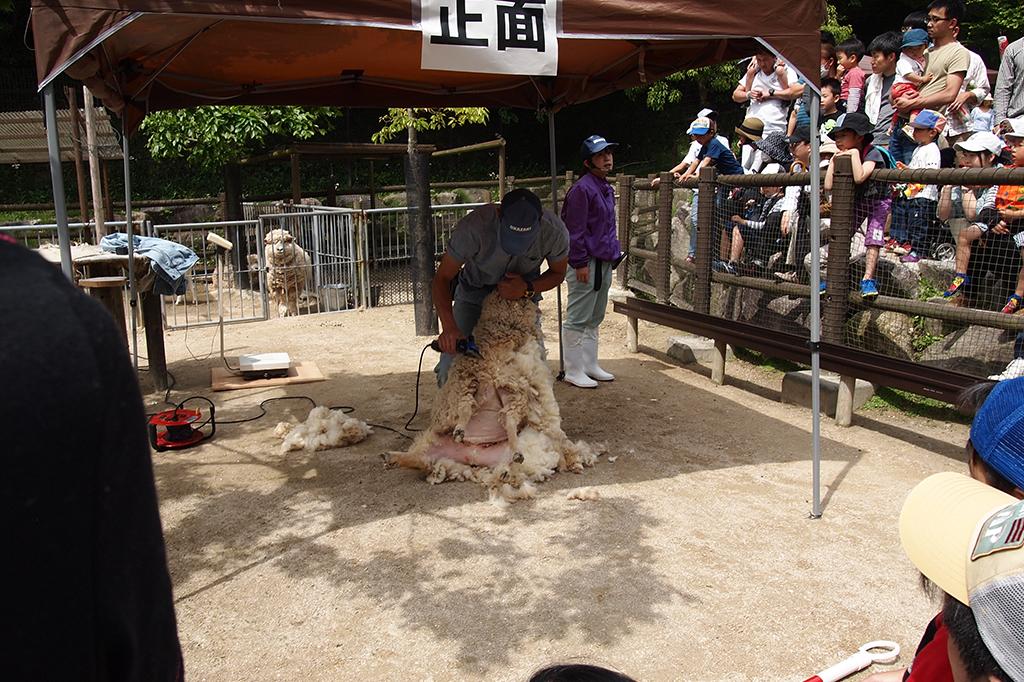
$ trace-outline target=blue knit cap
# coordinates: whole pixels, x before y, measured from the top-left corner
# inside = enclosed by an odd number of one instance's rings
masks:
[[[1024,489],[1024,377],[998,382],[975,415],[970,432],[970,440],[979,457],[994,470],[1019,488]]]

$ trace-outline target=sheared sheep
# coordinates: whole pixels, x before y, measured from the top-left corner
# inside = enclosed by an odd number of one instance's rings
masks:
[[[271,301],[277,305],[280,316],[298,315],[298,309],[301,301],[308,304],[310,297],[308,290],[313,281],[312,259],[297,243],[289,231],[284,229],[272,229],[264,238],[265,247],[267,288]]]
[[[427,482],[438,483],[448,480],[472,480],[487,486],[491,499],[500,503],[534,495],[532,483],[546,480],[556,471],[580,472],[595,461],[598,452],[584,441],[572,442],[562,430],[559,408],[554,396],[552,373],[542,358],[536,304],[526,299],[506,300],[493,293],[485,299],[474,336],[483,358],[460,356],[454,362],[436,399],[429,428],[421,433],[407,452],[391,452],[384,456],[387,468],[399,466],[427,471]]]

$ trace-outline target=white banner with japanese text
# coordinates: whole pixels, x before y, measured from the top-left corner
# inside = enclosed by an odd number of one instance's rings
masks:
[[[421,67],[425,69],[484,73],[556,76],[558,61],[557,26],[558,0],[420,0],[423,41]]]

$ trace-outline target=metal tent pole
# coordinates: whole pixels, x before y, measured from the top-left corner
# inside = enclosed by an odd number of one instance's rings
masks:
[[[554,111],[547,110],[549,144],[549,154],[551,181],[551,197],[552,209],[555,215],[559,215],[559,210],[557,188],[557,176]],[[559,381],[565,377],[562,329],[562,298],[561,283],[556,289],[558,332],[559,362],[559,372],[557,377]]]
[[[62,271],[68,278],[74,280],[65,191],[60,156],[59,138],[56,118],[54,84],[51,82],[44,87],[44,99],[46,134],[50,172],[56,217]]]
[[[820,93],[812,91],[809,105],[811,141],[810,173],[810,212],[809,219],[811,259],[810,288],[810,339],[812,382],[812,471],[813,501],[811,518],[817,519],[822,516],[820,494],[820,461],[821,457],[820,444],[820,351],[821,329],[820,280],[820,147],[818,118],[820,102]]]
[[[134,242],[133,217],[131,199],[131,189],[128,134],[122,125],[122,145],[126,226],[128,250],[129,298],[131,318],[132,346],[132,358],[134,370],[138,371],[138,344],[137,325],[138,297],[134,257]]]

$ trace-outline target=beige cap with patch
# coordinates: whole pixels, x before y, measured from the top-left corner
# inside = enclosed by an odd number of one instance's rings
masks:
[[[912,490],[904,504],[899,521],[901,543],[908,557],[922,573],[946,592],[972,609],[984,642],[1004,670],[1015,680],[1024,680],[1024,571],[1024,502],[961,474],[941,473],[925,479]]]

